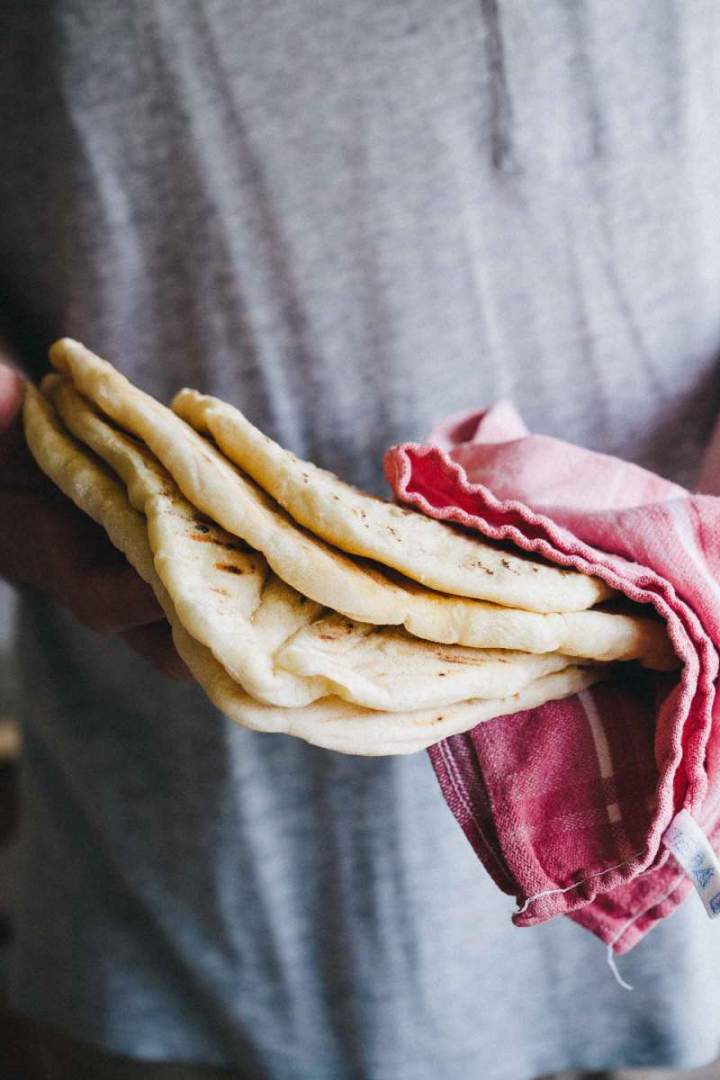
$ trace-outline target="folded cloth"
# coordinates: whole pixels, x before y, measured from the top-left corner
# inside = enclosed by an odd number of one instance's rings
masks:
[[[634,465],[548,437],[531,435],[510,403],[502,403],[488,410],[449,419],[431,435],[429,445],[404,444],[390,449],[385,456],[385,472],[397,498],[438,519],[456,523],[564,565],[598,575],[631,600],[650,605],[665,622],[682,667],[672,675],[619,668],[612,679],[574,697],[480,724],[431,748],[430,757],[446,801],[496,884],[519,901],[513,922],[526,927],[565,913],[598,936],[618,954],[626,952],[684,900],[693,884],[661,841],[676,813],[685,808],[704,831],[716,851],[720,845],[720,728],[712,722],[718,710],[715,694],[720,631],[720,498],[698,495]]]

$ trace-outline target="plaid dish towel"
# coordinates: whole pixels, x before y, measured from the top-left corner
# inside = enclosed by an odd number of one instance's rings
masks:
[[[637,466],[548,437],[531,435],[510,403],[502,403],[486,411],[449,419],[434,432],[428,445],[404,444],[390,449],[385,456],[385,472],[397,498],[438,519],[455,522],[563,565],[593,573],[633,600],[652,605],[665,622],[682,667],[671,675],[633,669],[571,698],[480,724],[429,749],[430,757],[446,801],[496,884],[519,901],[513,922],[526,927],[564,913],[597,935],[617,954],[624,953],[680,904],[694,885],[718,876],[711,868],[685,872],[664,841],[682,820],[692,825],[710,855],[720,847],[720,737],[715,690],[720,640],[720,498],[696,495]]]

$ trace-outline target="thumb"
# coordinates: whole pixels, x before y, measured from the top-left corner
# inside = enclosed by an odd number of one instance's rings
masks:
[[[5,431],[9,428],[20,409],[23,398],[23,380],[18,371],[6,363],[0,362],[0,432]]]

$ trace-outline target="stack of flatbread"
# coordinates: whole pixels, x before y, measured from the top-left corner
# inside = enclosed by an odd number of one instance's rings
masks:
[[[78,343],[64,338],[50,349],[56,373],[26,392],[24,418],[27,441],[41,469],[85,512],[99,524],[155,592],[171,626],[177,651],[213,703],[233,720],[257,731],[286,733],[337,751],[369,755],[411,753],[483,721],[570,695],[607,676],[608,663],[631,660],[662,671],[677,664],[663,624],[638,609],[613,611],[611,591],[602,581],[487,542],[469,532],[362,493],[274,444],[231,405],[191,390],[180,391],[169,409],[131,384],[117,370]]]

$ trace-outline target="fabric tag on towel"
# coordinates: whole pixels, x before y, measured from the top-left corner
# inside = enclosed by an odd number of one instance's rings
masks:
[[[682,810],[675,817],[663,836],[662,841],[693,882],[709,916],[713,918],[720,915],[720,863],[702,829],[695,820],[686,810]]]

